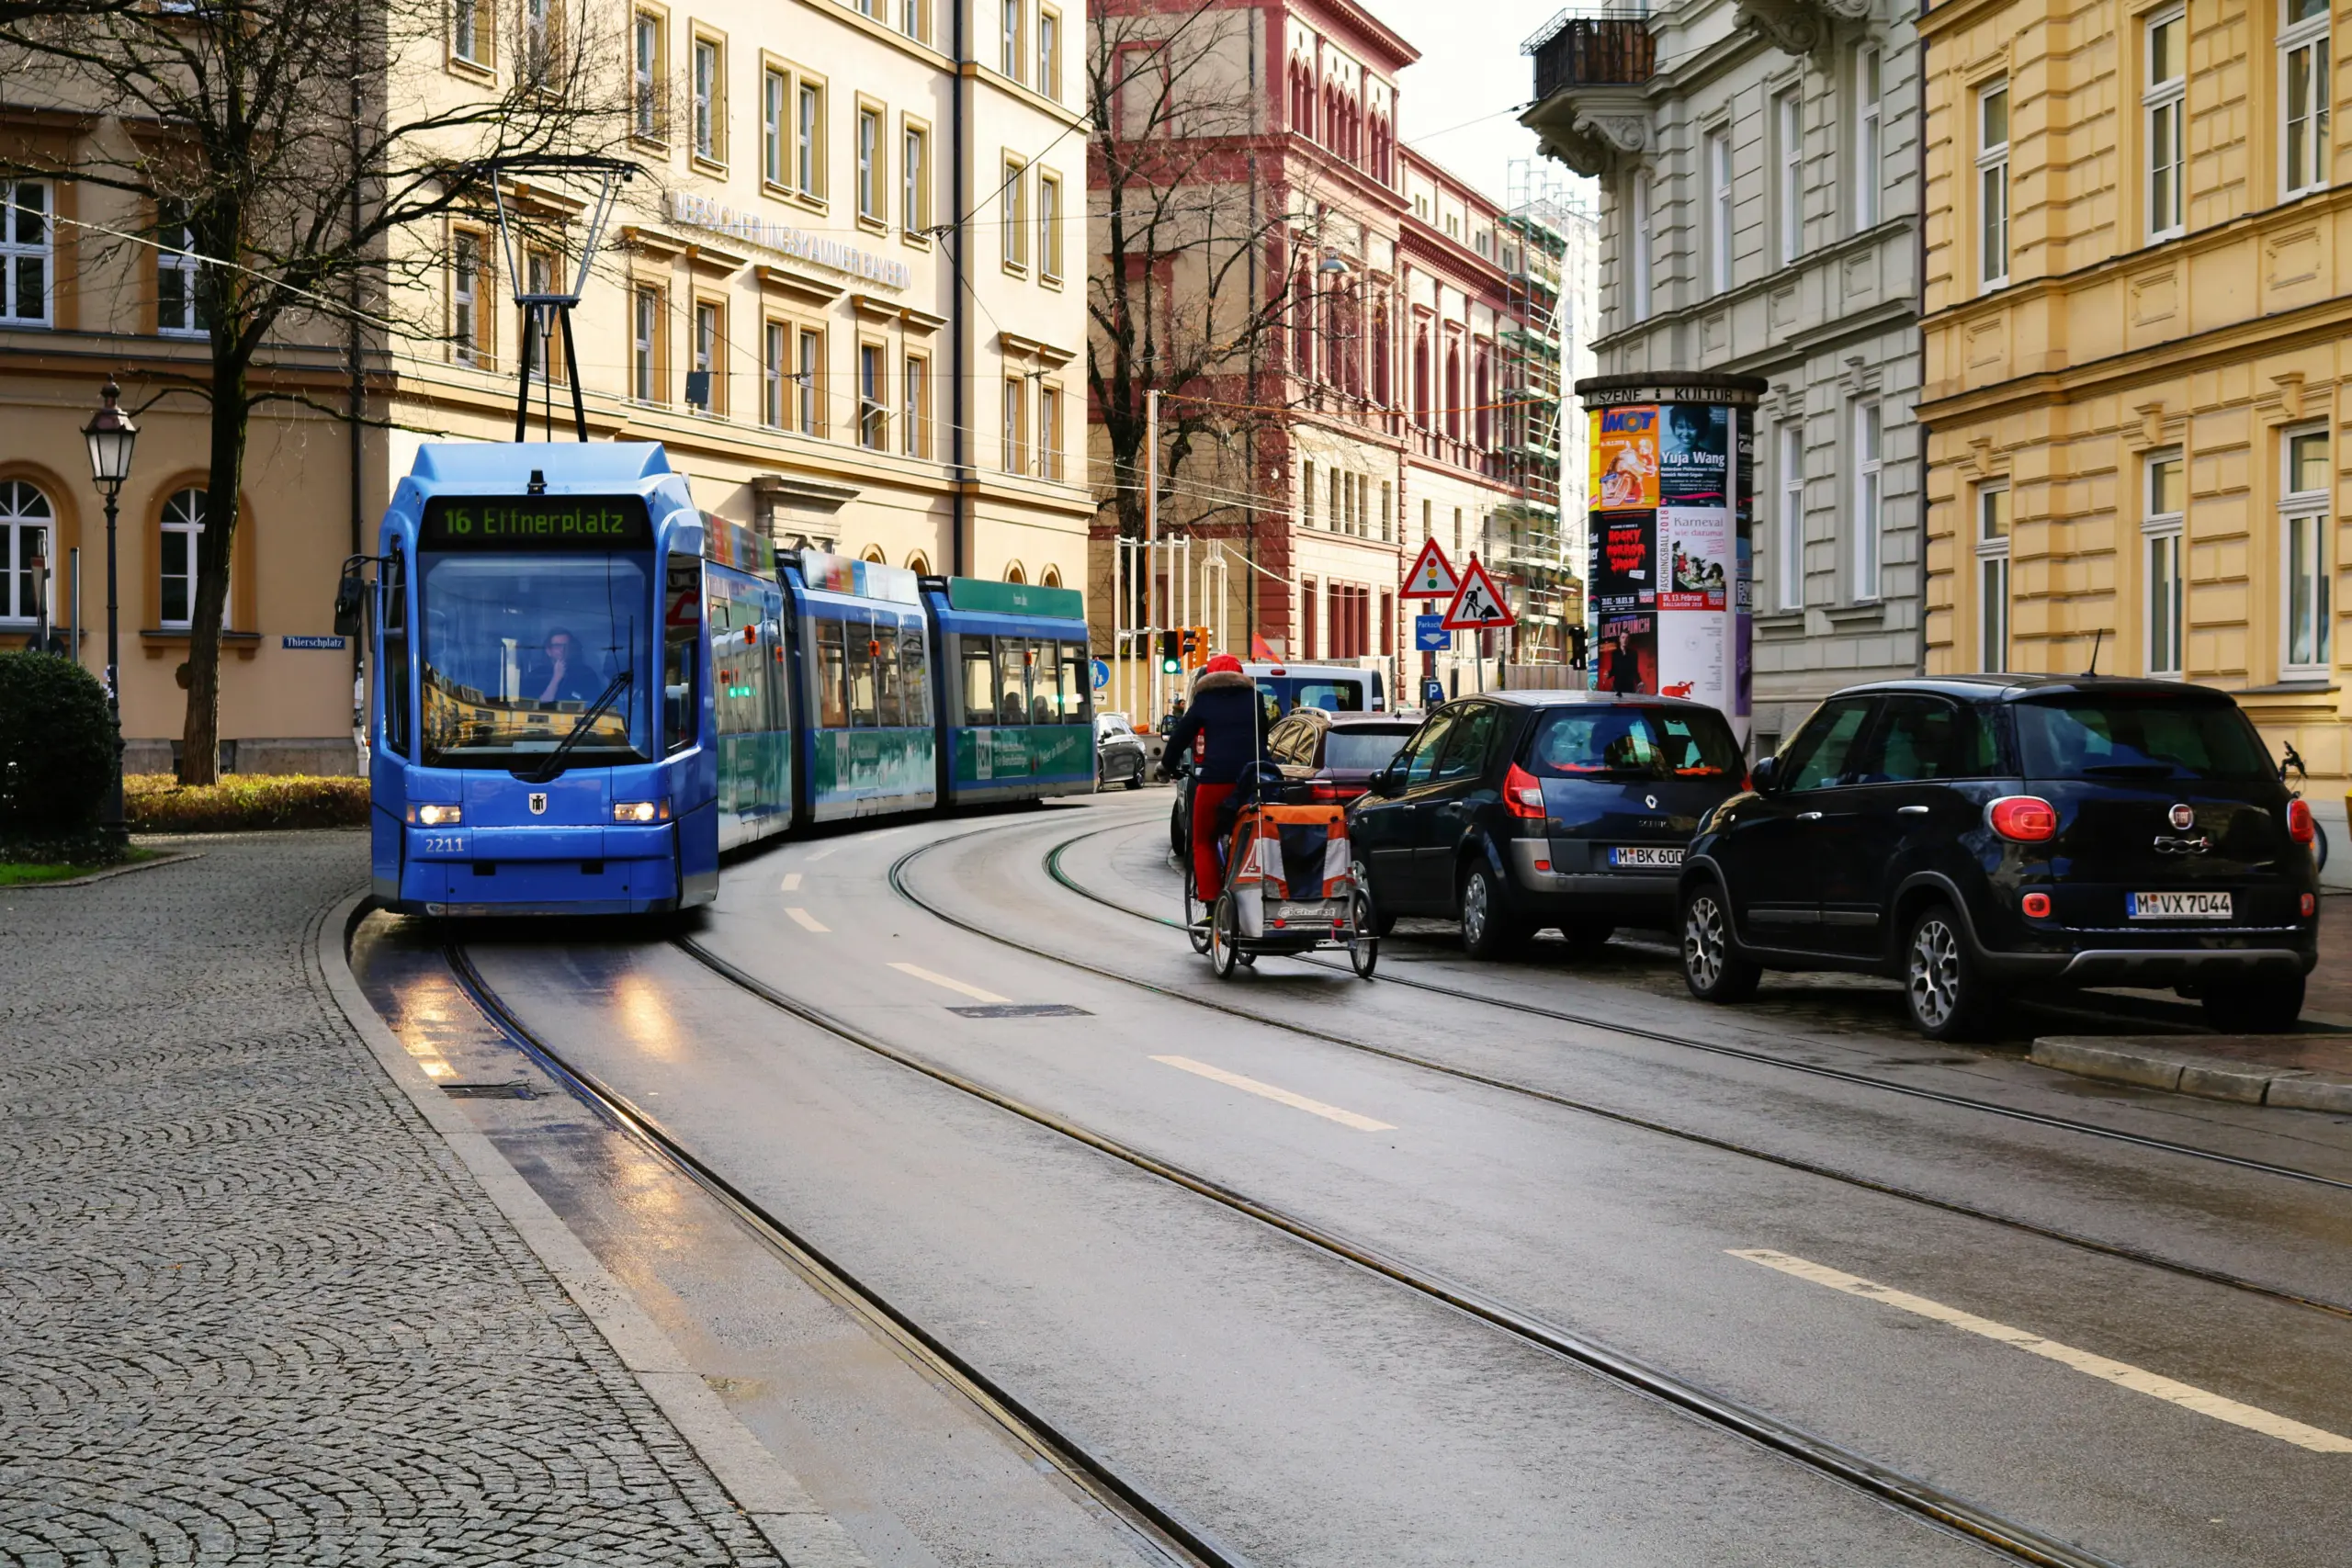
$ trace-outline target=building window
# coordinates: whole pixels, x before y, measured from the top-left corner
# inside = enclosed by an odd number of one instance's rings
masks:
[[[1651,179],[1645,170],[1634,175],[1630,221],[1632,244],[1631,315],[1635,322],[1647,320],[1652,312],[1653,281],[1653,257],[1651,230]]]
[[[725,340],[722,307],[712,301],[696,301],[695,308],[695,328],[693,370],[705,378],[702,386],[704,395],[699,406],[705,413],[725,413],[723,348]]]
[[[42,600],[42,586],[35,576],[35,560],[48,562],[47,571],[54,578],[55,565],[51,542],[54,513],[51,502],[38,487],[25,480],[0,480],[0,570],[6,573],[0,583],[0,617],[19,621],[35,620]]]
[[[456,59],[486,69],[494,65],[495,13],[490,0],[452,0],[452,25],[451,53]]]
[[[458,231],[452,235],[450,299],[450,334],[453,360],[459,365],[481,367],[489,360],[488,347],[492,341],[489,303],[486,294],[489,277],[483,235],[469,231]]]
[[[871,222],[883,222],[887,217],[881,194],[886,177],[880,148],[885,118],[879,109],[861,104],[857,113],[857,212],[860,219]]]
[[[157,323],[159,334],[171,335],[201,335],[209,330],[198,291],[199,265],[194,254],[196,241],[183,204],[166,204],[160,212],[157,237]]]
[[[2181,453],[2176,451],[2148,455],[2143,460],[2145,489],[2143,524],[2147,569],[2146,671],[2151,675],[2179,675],[2184,669],[2185,612],[2185,507]]]
[[[1777,95],[1773,100],[1778,152],[1776,218],[1779,229],[1779,257],[1783,265],[1794,261],[1803,251],[1803,187],[1804,184],[1802,101],[1800,91],[1792,87]]]
[[[53,267],[50,186],[41,181],[0,181],[0,320],[17,325],[49,323]]]
[[[786,409],[785,389],[790,372],[786,365],[789,328],[782,322],[769,321],[763,324],[762,346],[762,423],[771,428],[784,428]]]
[[[930,228],[932,220],[928,182],[928,130],[911,125],[906,128],[902,138],[902,191],[901,231],[911,236]]]
[[[785,72],[764,68],[762,76],[762,178],[770,186],[782,186],[786,184],[786,108],[789,84]]]
[[[662,23],[656,15],[638,11],[632,21],[632,130],[639,138],[649,141],[660,141],[663,130],[662,112],[662,83],[665,70]]]
[[[1024,164],[1016,159],[1007,158],[1003,163],[1001,197],[1004,214],[1001,231],[1002,263],[1007,268],[1026,269],[1029,258],[1029,218]]]
[[[1344,533],[1348,531],[1348,520],[1346,503],[1345,476],[1336,468],[1328,470],[1328,505],[1327,525],[1333,533]]]
[[[827,434],[823,391],[824,341],[822,332],[803,327],[797,333],[797,367],[796,376],[798,390],[798,428],[804,435],[822,439]]]
[[[191,624],[198,571],[198,541],[204,530],[206,517],[205,492],[193,487],[177,491],[165,501],[160,528],[159,570],[160,591],[160,628],[187,629]]]
[[[884,367],[885,347],[873,344],[858,344],[858,375],[860,445],[868,450],[887,451],[887,423],[888,411]]]
[[[1980,284],[1987,290],[2007,286],[2009,273],[2009,143],[2008,95],[2006,82],[1982,88],[1977,98],[1979,150],[1977,159],[1980,218]]]
[[[1059,50],[1059,14],[1051,7],[1041,7],[1037,26],[1037,65],[1036,88],[1043,96],[1058,100],[1060,94],[1061,66]]]
[[[697,37],[693,47],[693,150],[696,158],[716,164],[724,158],[723,113],[723,60],[721,47],[716,40]]]
[[[823,196],[823,87],[820,85],[804,81],[797,88],[797,185],[803,197],[820,200]]]
[[[928,412],[928,361],[924,355],[909,355],[905,357],[902,379],[902,443],[905,455],[925,460],[931,457]]]
[[[524,79],[534,84],[546,82],[554,65],[555,21],[551,0],[522,0]]]
[[[2144,26],[2147,85],[2143,93],[2144,122],[2148,164],[2147,209],[2149,239],[2155,240],[2179,235],[2185,230],[2185,12],[2177,9],[2150,19]]]
[[[2282,197],[2293,197],[2326,185],[2329,109],[2333,91],[2328,66],[2330,14],[2327,0],[2282,0],[2284,11],[2279,41],[2282,126]]]
[[[1058,388],[1041,385],[1038,397],[1039,471],[1042,478],[1057,482],[1063,479],[1061,427],[1061,393]]]
[[[634,290],[632,318],[631,394],[636,400],[649,403],[656,400],[660,382],[657,363],[662,302],[659,289],[640,287]]]
[[[1023,44],[1022,40],[1024,0],[1001,0],[1001,62],[1002,73],[1017,83],[1023,79]]]
[[[1980,670],[1992,673],[2009,670],[2010,574],[2009,490],[2005,481],[1980,485],[1975,493],[1975,545],[1979,571],[1978,651]]]
[[[1062,278],[1064,259],[1062,231],[1062,184],[1059,176],[1049,172],[1040,172],[1038,191],[1038,213],[1040,275],[1043,280],[1058,283]]]
[[[1790,421],[1780,425],[1778,446],[1779,512],[1775,543],[1777,547],[1775,567],[1776,607],[1784,611],[1800,611],[1804,605],[1804,565],[1805,488],[1804,425],[1801,421]]]
[[[1009,377],[1004,379],[1002,389],[1002,434],[1001,466],[1004,472],[1023,473],[1026,469],[1024,415],[1025,384],[1022,378]]]
[[[2288,432],[2283,438],[2281,529],[2285,575],[2283,612],[2285,675],[2290,679],[2324,677],[2331,650],[2331,578],[2327,550],[2332,493],[2328,431],[2319,428]]]
[[[900,0],[900,30],[910,39],[924,42],[928,42],[927,8],[924,0]]]
[[[1862,602],[1877,600],[1881,595],[1881,547],[1883,522],[1882,410],[1876,401],[1854,405],[1854,509],[1851,546],[1854,600]]]
[[[1704,168],[1707,184],[1706,231],[1708,274],[1711,292],[1719,294],[1730,290],[1733,276],[1732,246],[1734,206],[1730,140],[1727,130],[1707,131],[1704,140]]]
[[[1318,611],[1320,595],[1318,585],[1313,578],[1302,578],[1300,582],[1301,634],[1302,650],[1299,658],[1309,660],[1322,657]]]
[[[1393,522],[1393,483],[1385,479],[1381,486],[1380,527],[1379,539],[1385,543],[1392,541]]]
[[[1856,51],[1854,95],[1856,108],[1854,218],[1857,232],[1873,227],[1880,221],[1883,127],[1882,81],[1883,57],[1878,47],[1865,45]]]
[[[1301,510],[1301,527],[1311,528],[1315,525],[1316,467],[1312,459],[1304,461],[1302,468]]]

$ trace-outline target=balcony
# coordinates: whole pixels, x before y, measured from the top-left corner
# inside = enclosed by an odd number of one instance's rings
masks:
[[[1562,12],[1527,41],[1522,51],[1534,58],[1534,104],[1521,120],[1542,137],[1544,151],[1587,175],[1606,175],[1621,158],[1640,154],[1650,139],[1645,85],[1657,72],[1657,45],[1648,24],[1648,0],[1602,0]]]

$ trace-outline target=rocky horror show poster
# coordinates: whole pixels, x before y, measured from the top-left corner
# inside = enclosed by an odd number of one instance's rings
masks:
[[[1590,569],[1588,579],[1589,603],[1600,612],[1630,611],[1654,604],[1658,587],[1656,567],[1657,519],[1653,512],[1596,515],[1589,531]]]

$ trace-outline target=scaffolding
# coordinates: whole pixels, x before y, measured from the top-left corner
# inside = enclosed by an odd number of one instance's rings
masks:
[[[1557,663],[1566,658],[1567,619],[1581,615],[1581,589],[1562,525],[1563,267],[1568,243],[1556,216],[1569,209],[1579,194],[1545,165],[1525,159],[1510,161],[1501,257],[1509,286],[1509,304],[1498,344],[1503,400],[1512,405],[1507,423],[1506,464],[1515,500],[1496,513],[1504,535],[1496,541],[1497,560],[1521,626],[1516,656],[1529,663]]]

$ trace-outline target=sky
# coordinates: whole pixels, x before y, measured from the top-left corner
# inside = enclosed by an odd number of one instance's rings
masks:
[[[1358,0],[1362,6],[1419,49],[1421,57],[1401,77],[1400,138],[1501,202],[1507,198],[1507,164],[1513,157],[1535,157],[1536,138],[1517,123],[1517,115],[1532,94],[1532,61],[1520,53],[1521,44],[1560,10],[1565,0]],[[1541,167],[1555,181],[1574,180],[1565,166],[1547,160]]]

